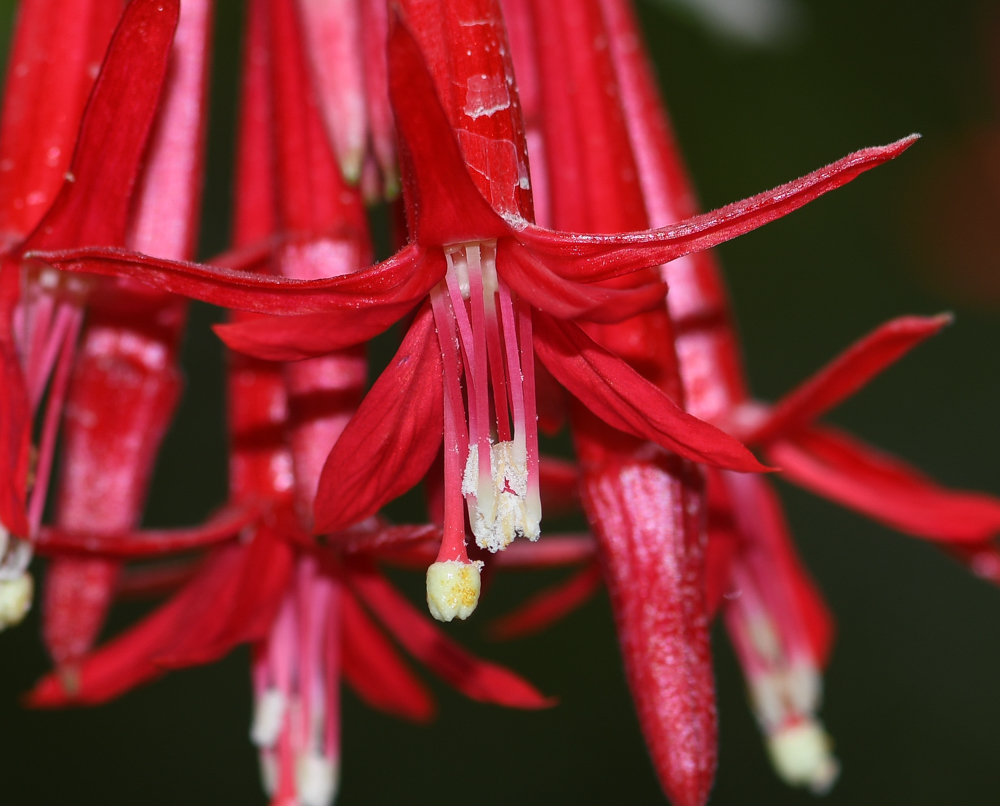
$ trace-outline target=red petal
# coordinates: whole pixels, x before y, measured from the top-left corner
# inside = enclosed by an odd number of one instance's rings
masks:
[[[860,512],[891,527],[915,536],[941,541],[976,542],[986,540],[1000,531],[1000,500],[984,493],[952,491],[937,484],[912,467],[837,430],[814,426],[798,432],[794,438],[778,440],[768,446],[769,457],[780,466],[789,480],[819,495]]]
[[[517,239],[540,255],[547,255],[546,263],[565,277],[583,282],[602,280],[665,263],[687,254],[707,249],[748,232],[789,213],[827,192],[845,184],[864,172],[902,153],[918,139],[919,135],[911,135],[887,146],[863,149],[825,167],[775,189],[682,222],[659,229],[613,235],[601,235],[558,233],[531,226],[519,229],[516,234]]]
[[[515,242],[505,240],[500,243],[497,253],[497,271],[505,282],[534,308],[561,319],[581,319],[603,323],[620,322],[637,314],[663,307],[667,286],[656,281],[633,289],[619,289],[585,285],[564,279],[550,270],[527,249]]]
[[[114,533],[88,533],[57,527],[42,527],[36,541],[36,548],[41,555],[69,553],[100,555],[106,557],[141,558],[201,548],[235,537],[259,516],[259,509],[253,505],[227,507],[204,524],[197,527],[155,530],[139,530]]]
[[[429,306],[425,306],[418,314],[392,362],[375,383],[336,443],[323,469],[315,502],[316,533],[335,532],[374,514],[381,506],[410,489],[421,479],[435,457],[443,436],[443,384],[441,355]]]
[[[598,564],[592,563],[562,583],[547,588],[510,613],[494,621],[489,628],[489,635],[496,640],[507,640],[537,633],[550,627],[584,604],[601,586],[601,569]]]
[[[935,334],[952,321],[950,313],[933,317],[906,316],[892,320],[857,342],[773,406],[764,422],[747,435],[745,441],[760,443],[788,434],[818,418],[864,386],[928,337]]]
[[[496,239],[510,234],[510,227],[494,211],[473,183],[419,47],[413,36],[400,21],[397,11],[391,15],[388,45],[389,90],[399,136],[400,162],[403,169],[408,213],[413,217],[413,231],[418,244],[428,246]]]
[[[422,682],[416,677],[378,627],[367,615],[348,590],[341,592],[343,656],[343,675],[360,697],[372,707],[418,722],[427,722],[433,717],[435,709],[433,699]]]
[[[179,0],[132,0],[126,7],[112,41],[83,118],[67,180],[48,213],[26,242],[26,249],[49,249],[92,244],[123,244],[132,191],[138,175],[148,136],[156,115],[179,14]]]
[[[260,274],[243,273],[225,268],[162,259],[114,248],[89,248],[76,250],[31,253],[27,256],[66,271],[133,278],[162,290],[233,309],[276,314],[298,314],[361,308],[421,298],[444,276],[444,265],[436,261],[422,261],[423,251],[412,244],[387,260],[361,271],[341,276],[311,280],[298,280]]]
[[[466,652],[432,624],[425,615],[420,613],[372,568],[353,567],[348,579],[351,586],[361,599],[379,618],[400,644],[451,685],[471,699],[510,707],[532,709],[547,707],[553,704],[526,681],[503,667],[478,659]]]
[[[696,461],[742,472],[754,472],[766,470],[741,443],[716,428],[685,413],[660,390],[591,339],[575,324],[554,319],[543,314],[535,314],[535,352],[555,378],[596,415],[614,428],[657,443],[668,450]]]
[[[225,578],[219,578],[212,598],[199,603],[200,607],[189,614],[186,630],[172,645],[163,648],[153,659],[158,665],[174,668],[182,668],[214,661],[223,656],[240,643],[263,639],[270,629],[290,581],[295,559],[294,552],[289,543],[267,528],[261,527],[248,545],[240,545],[241,555],[238,563]]]

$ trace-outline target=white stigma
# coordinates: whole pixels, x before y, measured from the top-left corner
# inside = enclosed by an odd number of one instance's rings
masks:
[[[449,622],[457,617],[462,620],[468,618],[477,608],[481,587],[481,562],[465,563],[452,561],[436,562],[428,567],[426,578],[428,608],[434,618],[443,622]]]
[[[831,740],[818,722],[808,720],[784,727],[768,737],[768,750],[773,764],[779,776],[789,785],[806,786],[815,794],[826,794],[838,778],[840,768],[837,760],[831,753]]]
[[[33,596],[33,580],[30,574],[23,573],[13,578],[0,580],[0,630],[19,624],[30,609]]]
[[[477,503],[470,517],[477,545],[494,553],[503,550],[517,537],[525,537],[536,542],[539,537],[539,517],[535,507],[529,506],[527,495],[527,473],[524,452],[513,440],[491,445],[491,479],[486,482],[492,486],[483,490],[483,480],[479,477],[478,446],[471,445],[463,479],[462,494],[475,496]]]

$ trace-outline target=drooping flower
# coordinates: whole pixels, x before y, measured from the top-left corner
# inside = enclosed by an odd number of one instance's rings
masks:
[[[128,281],[102,287],[88,297],[88,310],[67,391],[61,436],[62,446],[55,505],[55,525],[66,530],[115,533],[137,528],[161,438],[169,425],[182,388],[178,362],[187,301]],[[201,190],[211,10],[210,0],[189,0],[183,4],[168,67],[168,75],[130,212],[125,243],[144,252],[182,259],[193,257]],[[51,657],[70,676],[73,663],[91,648],[113,597],[121,563],[98,558],[58,557],[51,560],[46,573],[42,631]]]
[[[672,290],[667,302],[677,332],[676,341],[688,410],[755,444],[796,483],[907,533],[929,538],[969,557],[993,553],[989,539],[1000,529],[1000,501],[984,494],[946,490],[911,468],[829,427],[812,422],[949,322],[949,317],[903,317],[880,327],[771,409],[752,400],[745,380],[721,273],[709,251],[667,264],[662,271]],[[722,604],[725,620],[748,681],[751,697],[778,773],[790,783],[826,791],[837,777],[837,763],[830,751],[830,742],[816,716],[821,700],[821,671],[827,661],[833,637],[832,621],[822,599],[795,553],[777,498],[766,479],[713,471],[709,472],[709,596],[712,607]],[[653,80],[631,12],[624,0],[601,0],[650,221],[663,226],[696,213],[696,202]]]
[[[242,526],[241,540],[216,548],[185,587],[149,617],[82,660],[71,689],[63,676],[51,675],[37,685],[31,700],[37,706],[100,703],[172,668],[215,660],[239,642],[254,641],[253,675],[256,705],[251,737],[260,750],[266,788],[277,803],[327,806],[336,794],[339,760],[339,688],[342,675],[369,704],[411,719],[426,720],[433,712],[431,696],[402,660],[370,612],[398,643],[468,697],[513,707],[536,708],[549,704],[533,687],[509,671],[469,655],[406,602],[380,574],[373,560],[384,552],[439,541],[440,529],[434,526],[394,528],[372,518],[341,536],[336,551],[316,543],[305,532],[323,463],[361,397],[366,376],[364,353],[352,348],[285,366],[234,355],[229,386],[232,441],[230,516],[200,529],[126,538],[93,535],[87,540],[52,529],[40,542],[42,550],[149,553],[189,548],[225,539]],[[343,182],[314,104],[302,54],[300,28],[292,0],[257,0],[251,5],[245,66],[235,245],[237,249],[278,232],[308,240],[306,249],[289,238],[274,255],[273,268],[290,275],[356,270],[366,248],[361,198]],[[240,507],[257,515],[250,522],[240,515]]]
[[[0,362],[5,403],[0,408],[0,550],[0,598],[4,599],[3,622],[25,611],[31,588],[25,571],[43,511],[61,414],[73,365],[74,348],[82,321],[83,286],[24,259],[29,249],[115,243],[125,245],[129,206],[163,82],[178,11],[176,2],[153,3],[142,0],[129,5],[108,47],[108,40],[121,12],[120,4],[107,2],[57,3],[35,1],[24,4],[13,55],[0,144],[0,158],[4,179],[0,204],[4,244],[0,272]],[[32,454],[31,434],[36,412],[41,412],[39,448]],[[99,73],[97,67],[106,47],[109,52]]]
[[[280,318],[229,325],[221,330],[228,344],[262,357],[287,360],[323,354],[369,338],[430,297],[431,305],[421,307],[393,363],[376,383],[325,464],[316,502],[316,531],[333,531],[365,518],[420,479],[436,455],[442,433],[446,433],[446,507],[441,563],[458,563],[454,592],[475,584],[465,548],[460,505],[465,496],[477,542],[497,549],[518,534],[536,536],[539,517],[532,358],[536,353],[554,377],[608,424],[688,457],[743,471],[761,468],[739,444],[682,412],[664,393],[586,335],[572,320],[610,322],[657,306],[664,290],[658,281],[620,290],[601,283],[724,241],[786,213],[906,149],[913,137],[883,148],[865,150],[781,188],[666,229],[613,235],[578,235],[545,230],[531,224],[531,196],[518,103],[499,9],[491,2],[462,2],[404,8],[407,22],[394,19],[389,39],[390,92],[396,117],[411,243],[393,258],[358,273],[324,280],[286,280],[167,261],[112,249],[35,253],[36,257],[66,270],[130,275],[162,288],[233,308],[284,315]]]

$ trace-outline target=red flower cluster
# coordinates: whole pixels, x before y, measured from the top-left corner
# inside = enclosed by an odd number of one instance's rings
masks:
[[[550,702],[511,671],[470,656],[404,599],[380,573],[380,562],[427,569],[427,605],[435,619],[468,618],[494,568],[586,563],[583,570],[497,625],[507,635],[541,628],[582,601],[603,580],[608,589],[639,719],[664,790],[677,806],[705,804],[716,767],[716,718],[707,628],[720,609],[747,677],[751,698],[779,775],[822,792],[838,770],[816,711],[833,628],[824,603],[798,560],[775,496],[749,444],[797,483],[911,534],[936,540],[980,567],[995,555],[1000,502],[986,495],[953,492],[815,420],[948,322],[947,318],[902,317],[878,329],[773,407],[755,402],[747,389],[720,275],[708,249],[786,214],[906,150],[916,137],[860,151],[791,183],[701,216],[697,211],[626,0],[364,0],[336,5],[307,0],[249,0],[244,56],[233,250],[207,265],[191,263],[199,196],[211,2],[202,0],[130,0],[122,14],[119,0],[24,0],[17,33],[0,137],[2,264],[0,271],[0,446],[0,622],[18,622],[32,599],[27,566],[34,549],[50,556],[42,618],[55,669],[29,695],[35,706],[101,703],[171,668],[213,661],[243,641],[252,643],[256,711],[252,733],[274,804],[328,805],[338,788],[340,677],[372,705],[418,721],[432,714],[430,695],[397,653],[396,643],[468,697],[513,707],[541,708]],[[218,333],[234,351],[229,364],[230,495],[218,515],[199,528],[137,531],[155,455],[179,394],[177,351],[188,296],[235,311]],[[92,646],[116,591],[168,590],[162,607],[102,647]],[[364,201],[400,193],[405,221],[397,254],[373,265]],[[395,357],[367,393],[365,342],[402,320],[408,328]],[[424,480],[432,522],[393,526],[378,511]],[[594,537],[542,536],[542,511],[582,503]],[[540,456],[538,430],[556,432],[568,419],[576,451],[575,465]],[[63,446],[52,525],[41,524],[59,434]],[[123,572],[123,562],[181,553],[181,563]]]

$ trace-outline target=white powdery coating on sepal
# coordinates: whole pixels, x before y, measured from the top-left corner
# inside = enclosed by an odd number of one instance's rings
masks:
[[[0,580],[0,630],[16,625],[21,622],[30,609],[33,596],[33,580],[30,574],[24,573],[13,579]]]
[[[480,562],[466,563],[455,561],[434,562],[428,567],[426,579],[427,587],[427,602],[430,613],[436,619],[443,622],[449,622],[457,617],[463,621],[474,612],[478,603],[481,586],[480,568],[484,565]]]
[[[310,751],[300,755],[297,760],[296,769],[296,782],[300,806],[331,806],[339,788],[339,767],[336,761],[314,751]]]
[[[820,724],[812,720],[806,720],[788,726],[769,736],[767,744],[770,757],[778,775],[789,785],[806,786],[815,794],[824,794],[830,790],[839,775],[840,767],[838,761],[832,754],[832,742]]]
[[[276,744],[282,727],[286,706],[286,698],[280,690],[272,687],[265,690],[256,702],[253,721],[250,732],[250,738],[254,745],[260,748],[271,748]]]

